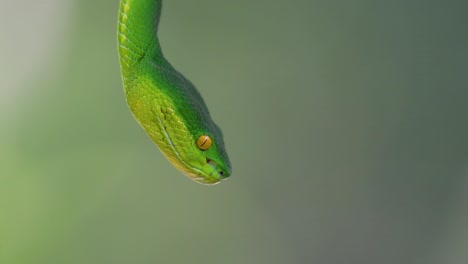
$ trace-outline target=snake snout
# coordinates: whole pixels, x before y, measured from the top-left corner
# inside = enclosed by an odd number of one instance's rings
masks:
[[[223,172],[225,171],[222,170],[218,171],[218,175],[220,179],[224,179],[230,176],[228,175],[230,174]]]
[[[207,163],[213,170],[211,174],[212,175],[217,175],[219,179],[224,179],[230,176],[230,172],[224,169],[216,162],[208,158],[206,158],[206,161]]]

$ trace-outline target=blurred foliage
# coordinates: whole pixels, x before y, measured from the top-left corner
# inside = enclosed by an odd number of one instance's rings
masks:
[[[214,187],[202,186],[187,179],[169,164],[134,121],[125,104],[119,72],[116,49],[116,16],[118,1],[68,1],[49,0],[2,3],[8,6],[0,13],[1,44],[0,153],[0,263],[361,263],[466,263],[468,238],[468,103],[468,46],[466,6],[465,1],[265,1],[241,1],[189,0],[164,1],[160,37],[166,57],[198,87],[224,134],[233,169],[231,178]]]

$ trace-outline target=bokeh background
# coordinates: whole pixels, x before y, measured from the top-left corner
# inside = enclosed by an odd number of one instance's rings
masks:
[[[124,100],[116,49],[117,0],[31,0],[13,1],[1,0],[0,29],[0,264],[67,263],[381,263],[468,264],[468,5],[466,1],[410,1],[238,0],[165,0],[159,35],[166,57],[198,87],[224,134],[233,169],[232,178],[213,187],[202,186],[186,178],[169,164],[133,119]]]

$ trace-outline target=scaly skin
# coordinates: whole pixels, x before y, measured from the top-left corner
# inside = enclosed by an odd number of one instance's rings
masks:
[[[118,30],[118,49],[124,88],[128,105],[135,118],[152,140],[171,163],[182,172],[195,181],[205,184],[215,184],[231,175],[231,166],[224,145],[223,137],[220,129],[212,120],[203,99],[191,82],[173,68],[162,54],[157,35],[157,31],[161,9],[161,0],[121,0],[120,4]],[[197,139],[203,135],[208,135],[212,140],[212,145],[206,150],[201,150],[196,143]]]

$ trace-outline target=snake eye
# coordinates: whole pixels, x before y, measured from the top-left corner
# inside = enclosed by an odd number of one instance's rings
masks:
[[[201,135],[197,140],[196,143],[197,147],[201,150],[206,150],[210,148],[212,144],[212,140],[209,136],[205,135]]]

